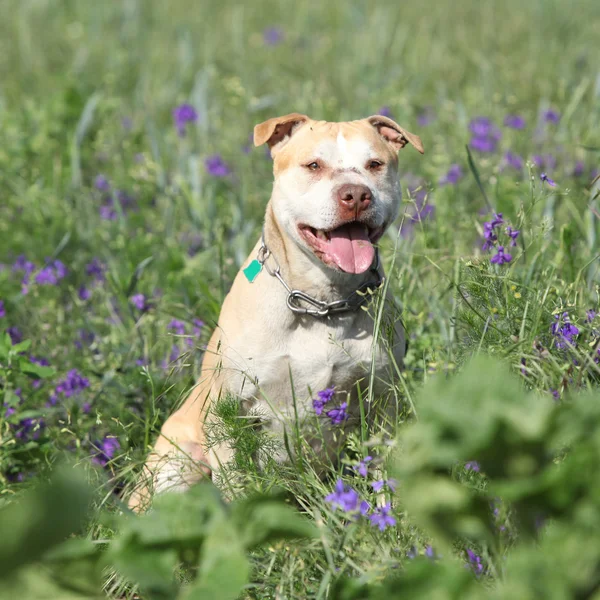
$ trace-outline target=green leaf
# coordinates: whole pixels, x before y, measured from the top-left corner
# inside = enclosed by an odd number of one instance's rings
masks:
[[[227,522],[227,517],[224,515],[213,520],[210,531],[203,545],[200,569],[197,581],[182,592],[181,600],[236,600],[249,580],[250,566],[238,534],[232,523]]]
[[[282,539],[314,538],[318,536],[318,531],[313,524],[291,507],[284,504],[282,499],[270,496],[257,496],[252,498],[242,500],[232,506],[232,516],[238,527],[243,533],[244,544],[248,550],[262,544]]]
[[[25,340],[21,342],[12,346],[11,351],[12,353],[17,354],[22,353],[20,352],[25,352],[30,348],[31,344],[31,340]]]
[[[91,491],[80,474],[73,469],[65,467],[56,472],[51,482],[42,484],[28,491],[20,500],[0,509],[0,579],[10,576],[19,567],[36,561],[50,549],[58,544],[70,535],[79,531],[87,514],[91,495]]]
[[[26,358],[22,357],[19,361],[19,367],[22,372],[27,375],[38,379],[42,379],[46,378],[51,377],[55,374],[55,370],[52,367],[39,365],[30,361]]]

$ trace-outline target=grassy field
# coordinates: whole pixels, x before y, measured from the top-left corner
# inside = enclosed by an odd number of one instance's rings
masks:
[[[255,3],[130,0],[0,0],[0,329],[7,334],[0,346],[0,500],[11,510],[64,460],[75,461],[91,486],[92,509],[78,533],[106,554],[119,533],[120,496],[130,487],[157,432],[198,376],[202,353],[231,282],[258,237],[272,180],[270,156],[249,141],[255,123],[294,111],[337,122],[385,113],[422,138],[426,154],[404,150],[400,157],[405,213],[380,243],[391,291],[402,309],[411,344],[397,396],[406,418],[399,426],[398,444],[357,436],[349,439],[342,463],[324,481],[294,464],[258,473],[244,451],[264,443],[238,423],[235,401],[222,407],[223,434],[233,437],[249,494],[279,491],[315,529],[305,540],[275,539],[246,548],[247,576],[242,598],[368,598],[392,576],[401,578],[380,597],[425,598],[597,598],[600,506],[593,476],[600,461],[579,459],[568,478],[536,475],[567,459],[576,438],[595,458],[599,369],[600,120],[600,4],[593,0],[369,2]],[[32,555],[7,586],[28,598],[104,597],[142,598],[236,598],[239,591],[184,595],[197,571],[178,568],[175,588],[143,583],[159,562],[128,570],[118,559],[101,566],[97,590],[35,591],[57,581],[52,567],[36,570],[25,564],[46,557]],[[339,477],[373,506],[369,518],[347,513],[330,498]],[[398,490],[388,515],[375,507],[375,477],[397,481]],[[381,473],[358,474],[359,460],[373,455]],[[491,530],[476,524],[484,503],[494,520]],[[174,111],[186,103],[194,108],[178,129]],[[467,366],[473,355],[491,355],[496,362]],[[536,554],[529,530],[548,536]],[[200,495],[181,502],[192,514],[203,501]],[[549,534],[538,532],[546,516],[559,523]],[[563,413],[586,393],[587,407]],[[225,581],[233,576],[223,565],[212,568]],[[163,514],[177,514],[177,502],[167,500]],[[458,502],[465,490],[482,502]],[[577,514],[568,511],[582,498],[588,499]],[[228,566],[225,549],[214,560]]]

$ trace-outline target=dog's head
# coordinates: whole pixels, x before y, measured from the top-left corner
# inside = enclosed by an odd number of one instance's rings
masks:
[[[363,273],[371,267],[375,252],[373,245],[397,216],[401,198],[401,190],[398,174],[398,150],[411,143],[420,153],[424,152],[420,138],[406,131],[391,119],[383,116],[373,116],[362,120],[337,123],[313,120],[302,114],[292,114],[267,120],[254,128],[254,145],[268,144],[274,161],[275,184],[272,205],[278,223],[293,240],[316,261],[320,261],[332,268],[348,273]]]

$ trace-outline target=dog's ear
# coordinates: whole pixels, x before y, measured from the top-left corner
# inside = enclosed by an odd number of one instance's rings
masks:
[[[386,116],[376,115],[367,118],[366,120],[377,129],[380,135],[398,151],[408,143],[412,144],[422,155],[424,152],[424,148],[421,140],[418,136],[407,131],[400,126],[394,121]]]
[[[293,113],[284,116],[272,118],[254,127],[254,145],[259,146],[266,142],[271,150],[279,144],[288,140],[296,129],[309,120],[308,116],[297,113]]]

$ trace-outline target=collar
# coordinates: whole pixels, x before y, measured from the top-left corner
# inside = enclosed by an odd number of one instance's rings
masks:
[[[281,275],[279,264],[266,245],[263,231],[257,257],[243,272],[251,284],[264,266],[268,274],[278,279],[288,293],[286,302],[289,309],[295,314],[308,315],[318,318],[324,318],[343,313],[355,311],[365,304],[371,299],[374,290],[378,288],[384,283],[385,279],[379,272],[379,250],[375,249],[375,261],[369,271],[374,275],[373,280],[365,282],[344,299],[327,302],[317,299],[304,292],[290,288]],[[275,268],[270,267],[266,262],[270,256],[275,263]]]

